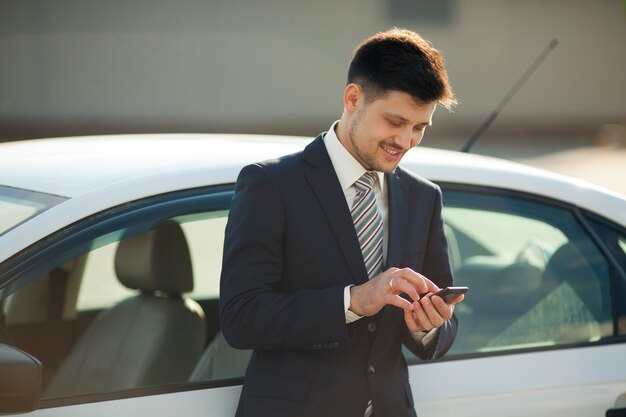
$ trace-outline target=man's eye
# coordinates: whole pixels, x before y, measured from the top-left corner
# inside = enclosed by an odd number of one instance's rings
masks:
[[[388,122],[391,126],[396,127],[400,127],[402,124],[402,122],[396,122],[389,120],[388,121]]]

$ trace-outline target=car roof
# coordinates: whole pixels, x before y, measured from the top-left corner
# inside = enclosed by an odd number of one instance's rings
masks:
[[[41,139],[0,144],[0,185],[22,188],[67,197],[75,197],[108,187],[120,187],[125,183],[146,178],[150,180],[192,170],[238,169],[247,164],[281,156],[301,150],[312,138],[292,136],[229,134],[135,134]],[[430,180],[482,185],[529,192],[551,197],[575,204],[580,203],[579,190],[591,190],[623,198],[623,196],[584,181],[492,157],[423,147],[410,150],[401,164]]]
[[[237,166],[253,161],[272,157],[301,149],[307,142],[306,138],[279,136],[220,134],[139,134],[41,139],[0,144],[0,184],[68,197],[76,197],[104,187],[146,177],[162,176],[195,168]]]
[[[299,151],[313,138],[286,136],[224,134],[141,134],[42,139],[0,144],[0,185],[20,188],[67,197],[68,200],[42,213],[0,237],[0,242],[11,242],[7,245],[0,245],[0,260],[57,230],[81,219],[112,207],[149,196],[185,189],[233,183],[243,165]],[[578,206],[607,217],[626,227],[626,197],[583,181],[495,158],[450,151],[419,147],[408,151],[401,165],[433,181],[485,186],[525,192],[558,200]]]

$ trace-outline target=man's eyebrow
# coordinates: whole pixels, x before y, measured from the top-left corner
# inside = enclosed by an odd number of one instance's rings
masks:
[[[408,123],[408,119],[398,114],[387,112],[385,112],[385,115],[392,118],[398,119],[398,120],[406,123],[407,121]]]
[[[397,119],[402,122],[407,123],[410,121],[406,118],[398,114],[386,112],[384,114],[389,117]],[[432,119],[427,122],[420,123],[419,125],[422,126],[432,126]]]

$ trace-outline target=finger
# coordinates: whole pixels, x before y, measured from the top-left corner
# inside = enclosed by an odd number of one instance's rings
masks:
[[[425,299],[420,301],[429,320],[432,325],[436,328],[441,326],[447,320],[442,317],[441,312],[435,306],[431,297]],[[444,302],[444,309],[448,310],[449,308]],[[441,305],[437,306],[441,308]]]
[[[411,332],[416,333],[424,331],[424,329],[419,326],[418,326],[413,317],[412,311],[404,310],[404,319],[407,326],[407,327]]]
[[[435,293],[429,292],[425,293],[420,294],[420,300],[425,297],[429,297],[433,295]]]
[[[410,331],[415,333],[425,331],[428,329],[424,328],[415,315],[416,313],[415,309],[421,309],[422,307],[416,302],[412,304],[414,305],[414,310],[411,312],[404,310],[405,321]]]
[[[414,308],[413,304],[405,299],[397,295],[389,294],[385,299],[385,304],[392,305],[393,305],[407,311],[411,312]]]
[[[442,326],[443,322],[448,320],[452,317],[452,313],[454,308],[453,305],[447,304],[440,296],[429,297],[430,308],[426,309],[427,313],[432,320],[435,315],[441,317],[442,321],[437,327]],[[433,319],[437,322],[439,320]]]
[[[439,287],[427,278],[409,268],[404,268],[394,272],[395,276],[400,276],[414,286],[420,295],[421,294],[431,292],[435,292],[439,291]]]
[[[418,326],[419,326],[425,331],[431,330],[434,327],[420,302],[413,302],[414,309],[412,315],[414,319]]]
[[[389,292],[392,294],[397,295],[401,293],[405,293],[410,296],[414,300],[419,300],[419,296],[418,292],[414,286],[405,279],[396,277],[392,277],[389,281]]]

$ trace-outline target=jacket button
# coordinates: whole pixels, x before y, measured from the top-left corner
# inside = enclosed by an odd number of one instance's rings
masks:
[[[377,328],[377,326],[375,322],[370,322],[367,327],[369,332],[373,333],[376,332]]]
[[[374,373],[375,375],[375,367],[372,365],[371,364],[368,368],[368,372],[373,375]]]

